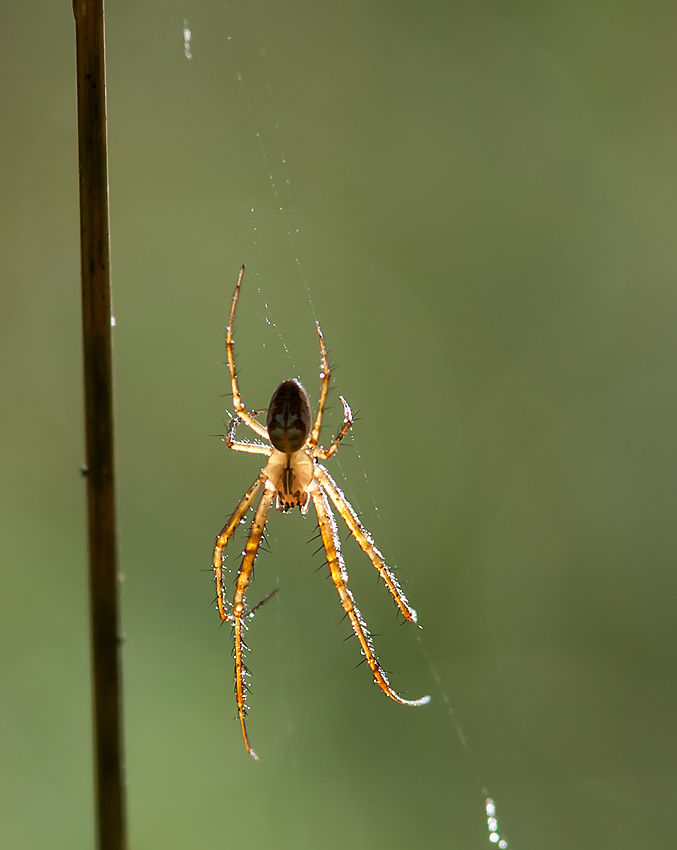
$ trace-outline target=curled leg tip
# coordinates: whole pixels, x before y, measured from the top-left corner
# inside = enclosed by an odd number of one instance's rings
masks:
[[[403,702],[408,705],[416,707],[426,705],[430,703],[431,699],[430,695],[428,695],[416,700],[407,700]]]

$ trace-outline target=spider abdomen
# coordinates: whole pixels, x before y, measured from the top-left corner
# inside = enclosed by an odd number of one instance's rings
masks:
[[[294,378],[281,383],[274,392],[268,407],[267,422],[267,427],[269,438],[275,449],[287,455],[296,453],[303,447],[307,439],[310,427],[311,414],[309,401],[307,393],[303,386]]]

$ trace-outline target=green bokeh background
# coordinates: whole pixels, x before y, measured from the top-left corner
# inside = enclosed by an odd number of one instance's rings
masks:
[[[669,2],[311,3],[109,0],[107,11],[110,169],[125,700],[130,848],[488,848],[482,787],[497,801],[500,833],[515,850],[658,848],[674,833],[677,432],[676,6]],[[89,848],[93,841],[82,430],[74,37],[70,5],[43,1],[4,8],[0,148],[1,377],[0,848]],[[228,402],[223,337],[232,290],[241,262],[249,266],[235,334],[243,389],[248,404],[263,408],[279,380],[300,375],[316,403],[319,361],[313,319],[320,319],[336,372],[327,432],[340,420],[339,391],[359,413],[353,439],[330,466],[401,579],[425,629],[399,628],[392,604],[354,543],[344,547],[354,589],[394,685],[408,696],[433,695],[430,707],[414,710],[395,705],[373,686],[346,628],[335,592],[316,567],[313,520],[274,514],[268,527],[272,554],[261,555],[250,601],[281,590],[251,624],[251,733],[259,764],[246,757],[234,715],[230,631],[218,627],[209,568],[212,540],[260,466],[258,459],[230,454],[219,439]],[[192,60],[183,56],[183,19],[192,30]]]

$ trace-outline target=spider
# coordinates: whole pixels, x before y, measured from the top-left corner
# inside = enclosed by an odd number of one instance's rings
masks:
[[[278,511],[287,512],[298,506],[304,516],[312,500],[317,514],[319,530],[333,582],[375,681],[386,694],[400,704],[414,706],[428,704],[430,696],[408,701],[393,690],[375,652],[371,635],[348,587],[348,577],[329,500],[342,517],[351,533],[379,573],[405,620],[417,623],[417,614],[409,603],[397,580],[341,490],[320,461],[332,458],[353,423],[352,411],[344,398],[340,397],[344,413],[342,428],[327,449],[318,444],[330,379],[326,350],[320,324],[316,322],[321,355],[321,390],[317,414],[311,428],[311,410],[307,391],[296,379],[285,380],[275,390],[269,403],[265,427],[254,416],[267,411],[248,411],[240,394],[234,360],[233,323],[245,269],[244,264],[240,270],[232,301],[226,338],[226,347],[235,415],[231,420],[225,440],[228,447],[235,451],[267,456],[268,461],[238,505],[216,540],[213,556],[218,610],[221,620],[232,623],[234,632],[235,690],[238,714],[246,749],[253,758],[258,758],[251,747],[246,727],[246,678],[249,674],[243,662],[245,619],[254,612],[246,608],[246,593],[263,536],[268,514],[274,499]],[[233,534],[259,496],[260,500],[256,509],[236,581],[233,600],[230,604],[226,598],[223,570],[223,552]],[[242,422],[267,443],[236,440],[236,429]]]

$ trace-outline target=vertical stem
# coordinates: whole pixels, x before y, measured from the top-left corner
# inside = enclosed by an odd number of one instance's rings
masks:
[[[91,648],[93,689],[93,715],[98,843],[99,850],[123,850],[126,846],[124,804],[119,634],[117,542],[113,414],[107,151],[103,0],[72,0],[76,29],[78,141],[79,154],[83,347],[86,451]]]

